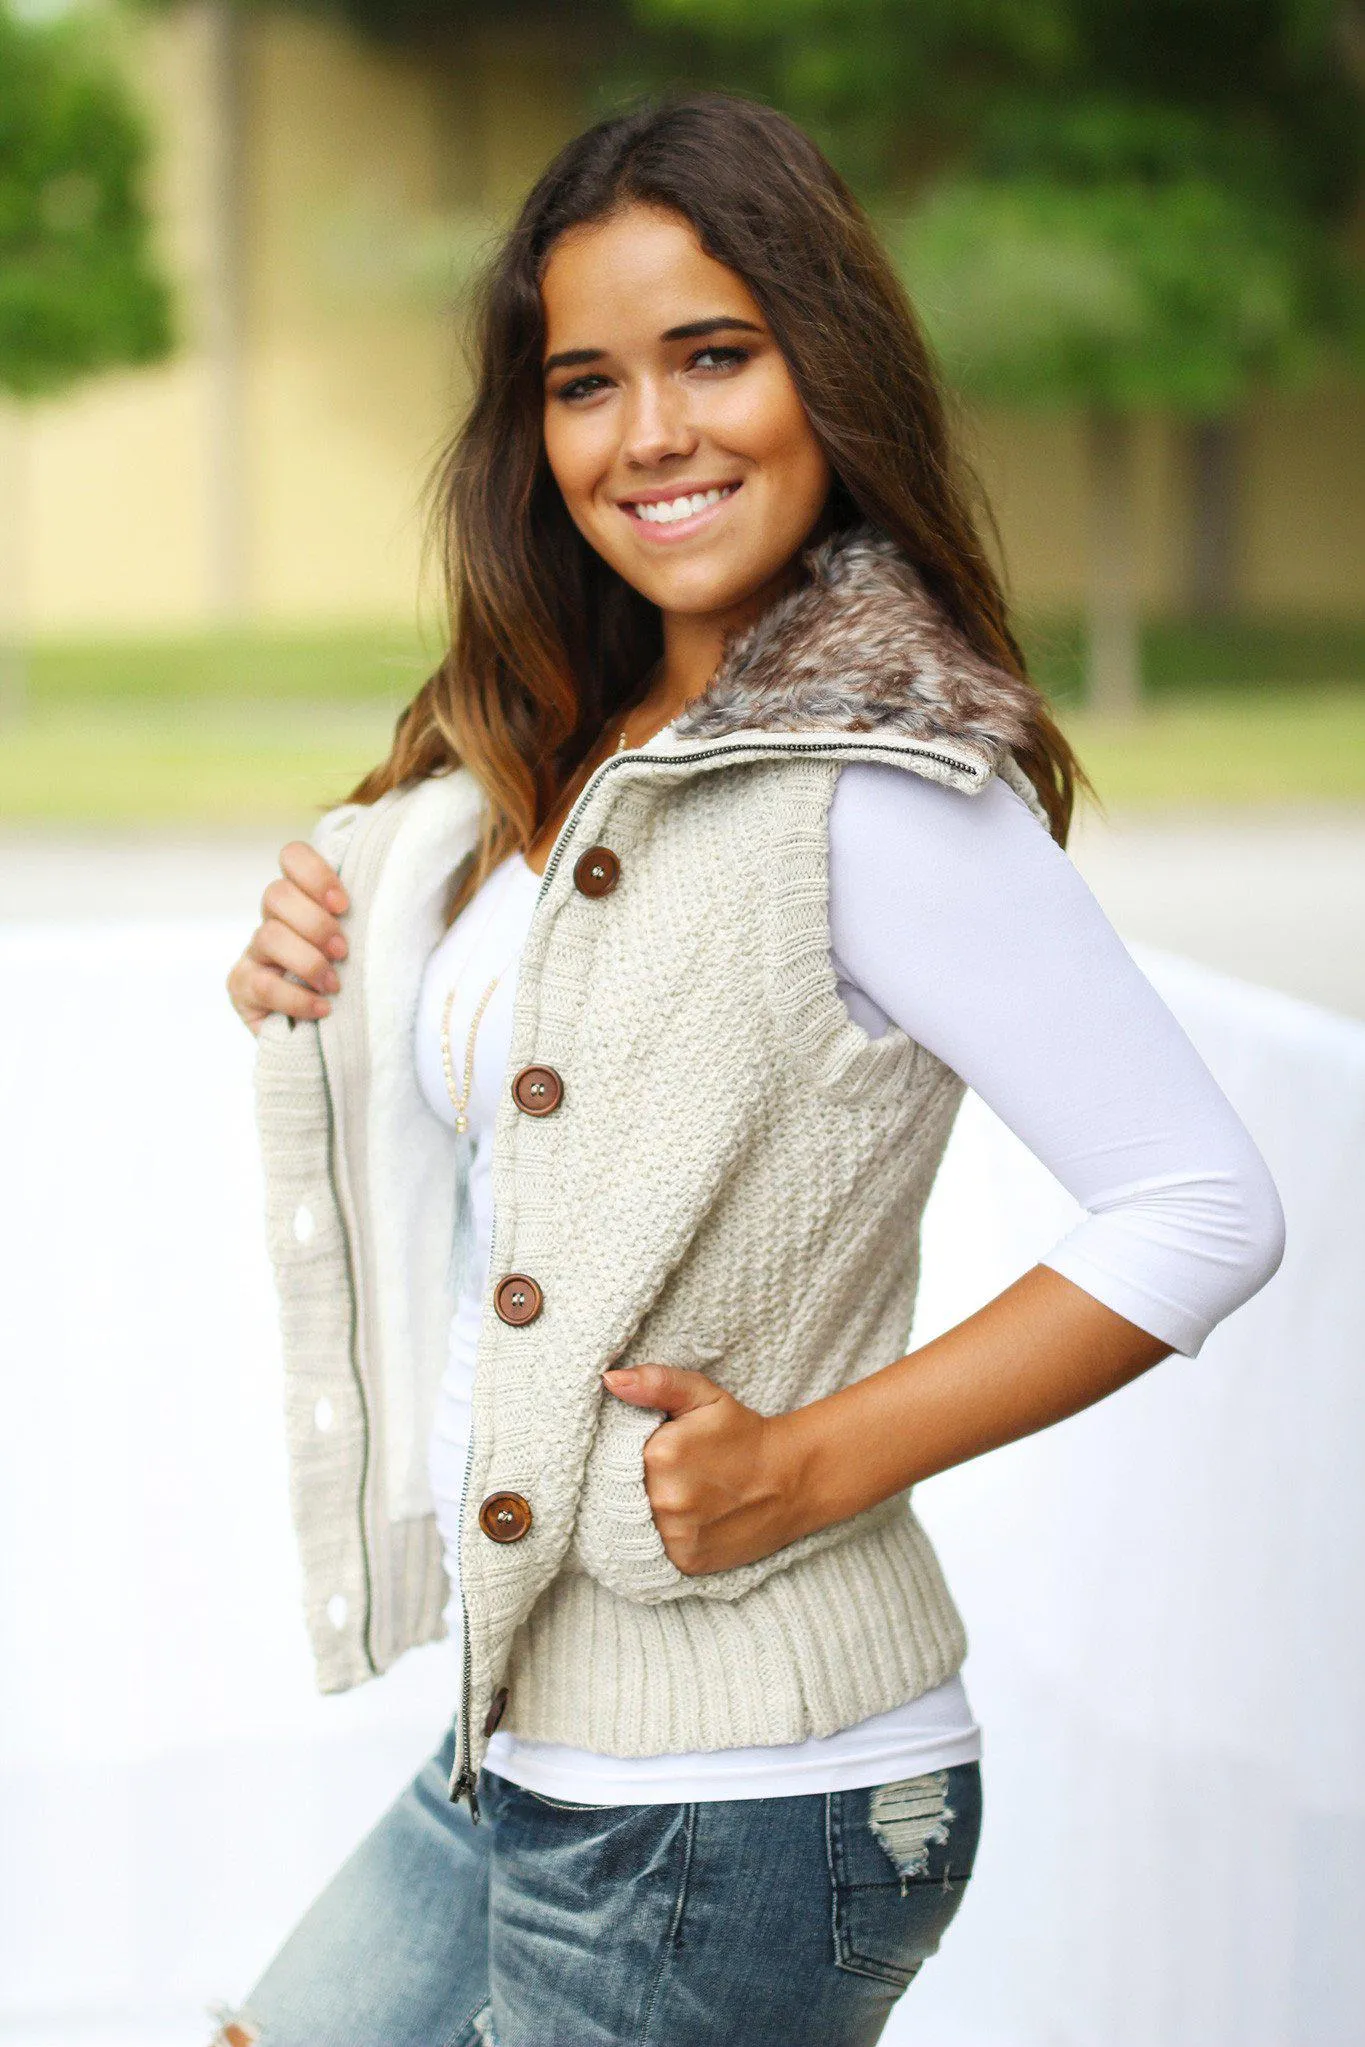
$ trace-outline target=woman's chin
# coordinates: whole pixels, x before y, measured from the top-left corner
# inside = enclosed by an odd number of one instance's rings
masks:
[[[769,550],[757,551],[749,563],[732,542],[670,558],[667,562],[631,560],[614,563],[627,582],[668,615],[707,617],[721,615],[747,603],[779,575],[783,564],[772,565]]]

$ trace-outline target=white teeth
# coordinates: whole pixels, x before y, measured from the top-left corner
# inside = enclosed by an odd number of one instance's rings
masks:
[[[636,503],[632,508],[636,516],[648,523],[668,523],[694,516],[732,493],[737,486],[726,486],[679,497],[671,501],[645,502]]]

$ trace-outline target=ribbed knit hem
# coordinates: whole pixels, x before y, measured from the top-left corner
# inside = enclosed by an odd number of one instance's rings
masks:
[[[529,1739],[563,1743],[604,1755],[635,1756],[785,1743],[827,1735],[915,1698],[952,1676],[967,1654],[966,1634],[928,1539],[910,1511],[904,1517],[775,1574],[734,1602],[691,1597],[649,1606],[625,1600],[586,1575],[564,1573],[552,1583],[515,1639],[508,1674],[510,1701],[504,1726]]]
[[[373,1573],[370,1650],[377,1673],[385,1671],[409,1649],[443,1639],[447,1633],[445,1611],[451,1595],[434,1514],[415,1521],[379,1523],[372,1547]]]

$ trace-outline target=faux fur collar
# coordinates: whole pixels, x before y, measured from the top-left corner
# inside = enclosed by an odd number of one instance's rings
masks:
[[[673,723],[678,738],[696,741],[747,730],[876,732],[926,741],[946,739],[975,750],[994,768],[1003,752],[1028,736],[1033,689],[971,649],[896,543],[866,523],[819,545],[806,556],[807,580],[775,604],[730,644],[710,684]]]

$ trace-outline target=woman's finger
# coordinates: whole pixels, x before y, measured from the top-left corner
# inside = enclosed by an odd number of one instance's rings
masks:
[[[310,984],[319,993],[335,993],[340,984],[337,973],[323,953],[288,924],[277,918],[268,918],[254,935],[247,948],[248,957],[269,968],[281,969]]]
[[[319,905],[337,914],[343,914],[349,906],[349,900],[335,870],[314,847],[303,841],[293,841],[281,849],[280,863],[283,874]]]
[[[295,882],[280,876],[268,885],[262,896],[262,914],[265,921],[276,920],[292,930],[322,953],[334,959],[345,957],[348,947],[335,915],[320,906]]]
[[[275,1013],[287,1015],[302,1020],[318,1019],[330,1014],[331,1004],[326,998],[268,965],[245,955],[228,979],[229,994],[239,1014],[254,1028],[265,1015]]]

